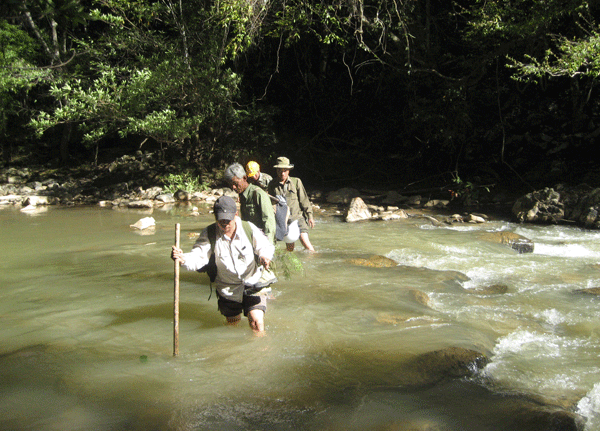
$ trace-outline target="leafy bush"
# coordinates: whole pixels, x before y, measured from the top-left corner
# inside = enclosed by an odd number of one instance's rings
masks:
[[[276,248],[274,258],[272,262],[272,267],[273,271],[277,274],[282,274],[286,280],[290,280],[293,274],[301,273],[304,274],[304,268],[302,263],[299,259],[293,252],[289,252],[284,249]]]
[[[179,190],[182,190],[188,192],[202,191],[208,189],[207,185],[202,183],[198,177],[189,172],[185,172],[178,174],[173,174],[173,173],[165,175],[162,179],[164,186],[164,190],[169,193],[174,193]]]

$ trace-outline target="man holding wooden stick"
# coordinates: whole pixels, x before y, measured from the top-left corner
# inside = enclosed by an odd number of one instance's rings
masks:
[[[273,258],[275,247],[258,227],[248,222],[243,222],[238,216],[236,203],[231,197],[223,196],[214,203],[214,212],[216,223],[203,230],[190,253],[183,253],[181,249],[175,246],[172,247],[171,259],[178,261],[189,270],[200,270],[208,264],[213,253],[217,271],[215,280],[218,299],[218,310],[226,317],[228,324],[237,324],[241,319],[242,311],[248,318],[250,327],[257,335],[264,334],[264,315],[266,311],[266,296],[259,291],[277,279],[266,280],[262,278],[267,271]]]

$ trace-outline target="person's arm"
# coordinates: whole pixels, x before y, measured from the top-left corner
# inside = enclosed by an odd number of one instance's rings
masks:
[[[189,253],[183,253],[182,250],[172,246],[171,258],[175,260],[178,259],[181,264],[186,267],[186,269],[193,271],[200,269],[208,263],[210,257],[211,247],[208,237],[207,229],[204,229]]]
[[[264,232],[268,239],[273,243],[275,242],[275,234],[276,230],[275,213],[270,199],[267,193],[261,190],[256,193],[258,204],[260,208],[261,212],[261,217],[263,224],[264,228]]]
[[[276,196],[277,194],[276,190],[277,181],[273,180],[272,179],[269,183],[269,184],[267,187],[267,193],[271,195],[272,196]]]
[[[251,223],[250,222],[250,226],[252,230],[252,244],[254,251],[254,253],[258,255],[261,263],[267,268],[268,268],[273,258],[275,250],[275,246],[260,229]]]
[[[301,179],[297,178],[296,186],[298,199],[300,207],[303,213],[304,217],[311,228],[314,227],[314,221],[312,205],[309,198],[307,193],[303,185]]]

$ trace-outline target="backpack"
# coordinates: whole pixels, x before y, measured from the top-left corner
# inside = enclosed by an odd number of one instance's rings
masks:
[[[196,271],[199,273],[206,272],[209,277],[211,283],[215,281],[217,274],[217,267],[215,259],[214,247],[215,247],[217,231],[216,232],[217,226],[215,222],[207,227],[207,232],[209,241],[211,245],[211,255],[207,264],[201,268]],[[252,245],[253,242],[253,232],[248,221],[242,221],[242,226],[247,237],[250,241]]]

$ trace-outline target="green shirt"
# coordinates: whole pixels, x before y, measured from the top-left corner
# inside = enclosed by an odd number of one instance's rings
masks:
[[[275,235],[276,227],[274,210],[270,199],[266,192],[257,186],[250,184],[240,195],[240,207],[241,219],[252,223],[261,229],[271,242],[275,243]]]
[[[303,218],[307,221],[313,219],[313,212],[311,203],[307,193],[300,179],[293,177],[288,177],[287,181],[282,184],[277,178],[270,182],[268,190],[270,195],[275,196],[284,196],[290,211],[290,220],[296,220]]]

